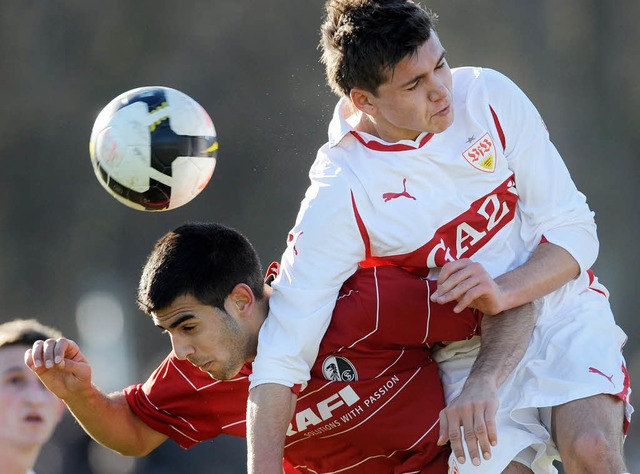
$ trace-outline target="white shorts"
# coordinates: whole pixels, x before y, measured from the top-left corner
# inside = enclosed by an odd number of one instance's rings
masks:
[[[594,290],[585,290],[553,315],[545,303],[538,305],[539,315],[530,344],[522,360],[499,389],[500,406],[496,417],[498,445],[492,448],[492,458],[475,468],[469,460],[463,464],[457,463],[452,455],[450,459],[450,473],[496,474],[501,472],[513,459],[531,468],[535,474],[557,474],[553,461],[560,458],[550,435],[551,408],[571,401],[599,394],[613,394],[625,401],[627,421],[634,410],[629,403],[630,385],[621,349],[626,341],[626,335],[615,323],[607,298]],[[439,364],[447,403],[458,396],[479,350],[479,337],[470,340],[452,343],[434,353],[434,358]]]

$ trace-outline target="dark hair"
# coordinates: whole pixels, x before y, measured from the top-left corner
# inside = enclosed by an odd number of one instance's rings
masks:
[[[388,79],[388,75],[403,58],[415,54],[419,47],[430,38],[437,16],[425,10],[419,5],[409,0],[328,0],[325,6],[326,16],[321,28],[321,40],[322,62],[325,66],[328,84],[337,95],[348,96],[352,88],[357,87],[376,94],[378,87]]]
[[[148,257],[143,269],[138,288],[137,301],[140,309],[147,314],[168,307],[178,296],[191,295],[203,303],[224,310],[224,300],[237,284],[244,283],[250,287],[257,299],[262,299],[264,295],[262,268],[257,253],[249,241],[239,232],[219,224],[211,223],[190,223],[181,226],[165,235],[156,242],[154,249]]]
[[[34,319],[16,319],[14,320],[0,324],[0,348],[15,345],[21,345],[30,346],[39,340],[45,340],[51,338],[58,338],[62,337],[61,332],[51,327],[46,326]]]

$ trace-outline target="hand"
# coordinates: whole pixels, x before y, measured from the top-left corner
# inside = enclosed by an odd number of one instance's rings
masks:
[[[468,259],[462,259],[446,263],[440,271],[437,291],[432,294],[431,301],[441,304],[457,301],[454,312],[459,313],[468,307],[474,308],[482,312],[486,315],[495,315],[503,310],[504,295],[500,287],[481,265]]]
[[[40,379],[47,389],[63,400],[80,394],[92,388],[91,377],[91,367],[75,342],[65,338],[35,341],[32,348],[25,351],[25,363]]]
[[[455,457],[460,464],[464,464],[465,458],[462,442],[461,428],[464,428],[464,440],[466,444],[473,464],[477,466],[481,464],[480,450],[485,461],[491,458],[491,446],[497,445],[497,433],[495,419],[499,404],[497,390],[491,383],[473,383],[468,380],[459,396],[440,412],[440,428],[438,445],[443,445],[449,440]]]

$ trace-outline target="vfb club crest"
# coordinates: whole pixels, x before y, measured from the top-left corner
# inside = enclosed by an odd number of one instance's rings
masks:
[[[495,147],[493,141],[488,133],[485,133],[484,135],[463,152],[463,156],[467,162],[477,169],[484,172],[492,173],[495,171],[496,163],[496,156]]]

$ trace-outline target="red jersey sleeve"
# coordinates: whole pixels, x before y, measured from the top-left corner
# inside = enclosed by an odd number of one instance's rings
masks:
[[[178,360],[171,352],[144,384],[131,385],[123,391],[129,405],[135,414],[146,424],[153,429],[171,438],[186,449],[201,441],[213,438],[223,433],[242,437],[246,435],[245,421],[249,382],[248,377],[249,370],[246,366],[237,377],[228,381],[217,381],[187,361]]]

